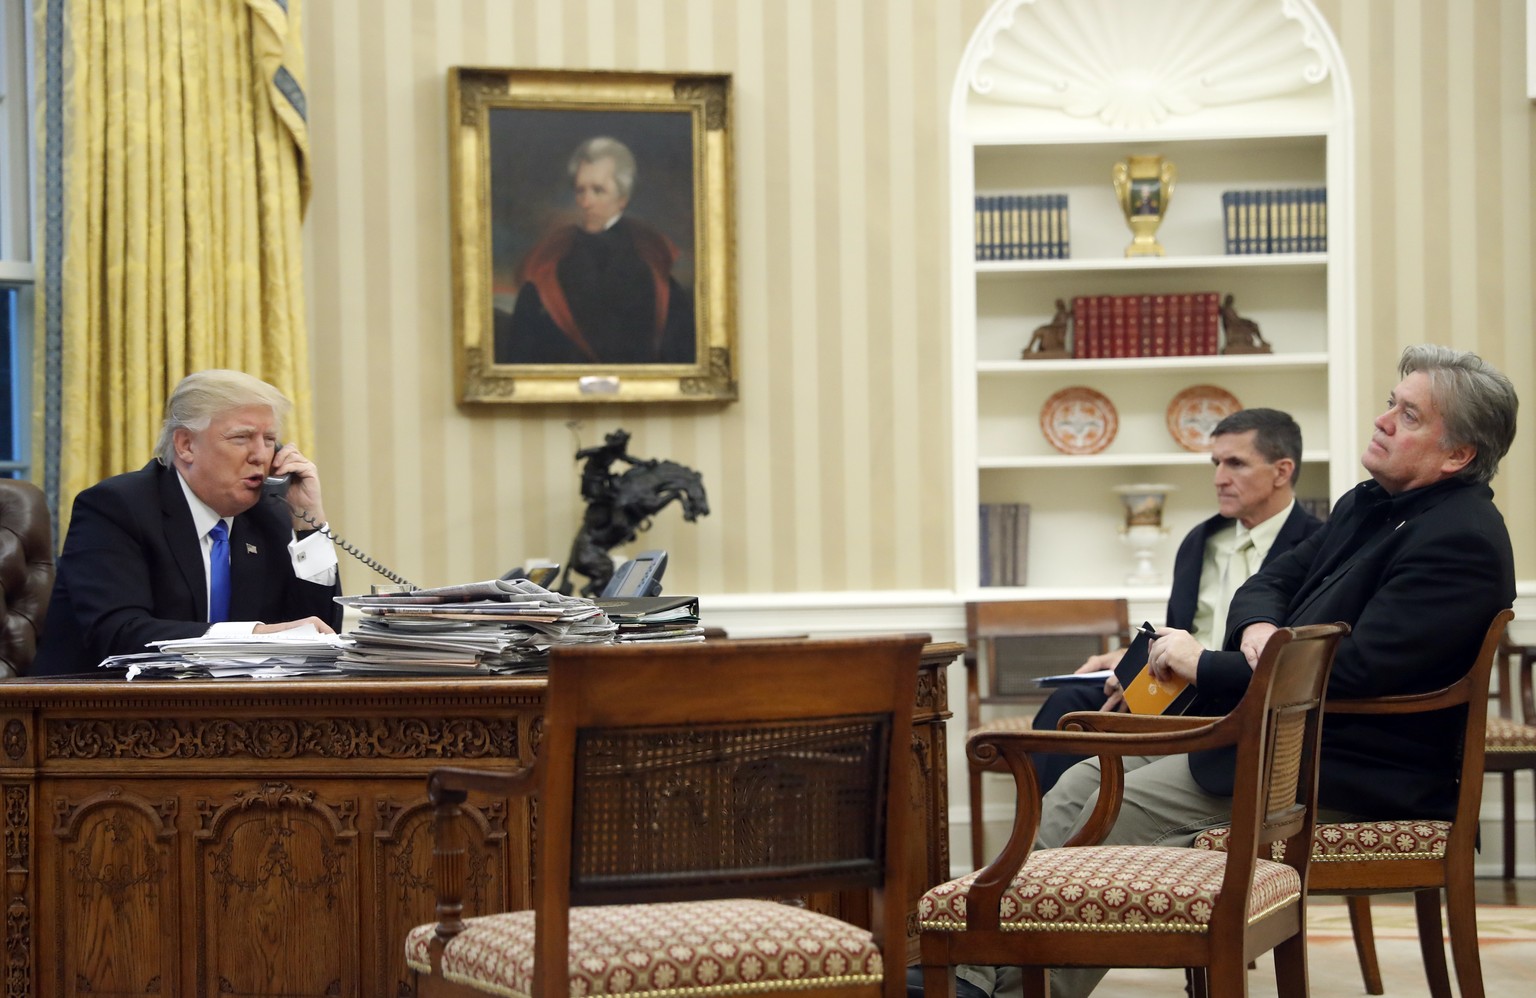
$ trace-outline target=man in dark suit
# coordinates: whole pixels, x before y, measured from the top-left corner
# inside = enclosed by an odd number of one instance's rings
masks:
[[[307,623],[328,634],[341,624],[337,562],[330,540],[316,529],[325,522],[317,469],[292,446],[276,443],[291,402],[276,388],[241,372],[210,369],[185,377],[169,397],[155,459],[142,469],[104,480],[76,497],[33,675],[87,672],[108,656],[144,652],[149,641],[210,635],[226,636],[287,630]],[[286,500],[262,500],[262,483],[268,474],[292,476]]]
[[[1488,486],[1514,439],[1518,401],[1510,380],[1473,354],[1427,344],[1406,349],[1384,412],[1376,420],[1362,463],[1372,477],[1338,500],[1325,527],[1250,577],[1231,601],[1223,651],[1210,651],[1186,631],[1162,628],[1148,659],[1160,676],[1179,675],[1197,684],[1196,715],[1223,714],[1243,696],[1264,643],[1277,628],[1343,620],[1353,628],[1337,649],[1327,694],[1344,698],[1421,693],[1450,684],[1470,668],[1491,619],[1515,600],[1514,561],[1507,530]],[[1319,773],[1318,818],[1327,821],[1396,818],[1446,819],[1452,816],[1462,717],[1454,710],[1441,717],[1375,718],[1325,714]],[[1230,823],[1234,755],[1220,751],[1184,756],[1127,758],[1123,808],[1105,843],[1189,846],[1200,830]],[[1072,766],[1043,801],[1038,846],[1059,847],[1080,826],[1096,801],[1099,781],[1097,758]],[[966,967],[965,976],[985,992],[999,996],[1018,994],[1022,986],[1016,968]],[[1098,968],[1068,968],[1051,972],[1052,998],[1087,995],[1105,972]]]
[[[1175,556],[1172,586],[1165,614],[1165,626],[1190,632],[1207,648],[1219,648],[1229,599],[1238,586],[1255,572],[1317,531],[1323,524],[1295,502],[1294,486],[1299,474],[1303,446],[1301,430],[1289,413],[1256,407],[1227,415],[1212,431],[1212,466],[1218,513],[1197,525],[1184,537]],[[1118,683],[1111,677],[1107,686],[1067,686],[1057,689],[1039,708],[1032,723],[1038,730],[1054,730],[1060,718],[1070,711],[1120,709]],[[1041,794],[1048,792],[1066,769],[1084,757],[1065,753],[1038,753],[1033,756]],[[1091,657],[1078,672],[1095,672],[1113,668],[1124,654],[1124,648]]]

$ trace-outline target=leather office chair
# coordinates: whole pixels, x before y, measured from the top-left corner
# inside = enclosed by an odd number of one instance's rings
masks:
[[[1407,714],[1466,707],[1467,715],[1455,817],[1450,821],[1401,820],[1317,825],[1314,838],[1308,894],[1345,895],[1367,993],[1383,994],[1370,916],[1369,894],[1413,891],[1421,948],[1432,997],[1451,998],[1440,916],[1440,891],[1445,893],[1451,948],[1462,998],[1481,998],[1484,994],[1478,946],[1474,884],[1474,859],[1483,786],[1485,731],[1491,668],[1512,611],[1505,609],[1492,620],[1479,653],[1469,672],[1454,684],[1427,694],[1327,701],[1329,714]],[[1197,848],[1225,848],[1224,830],[1213,830],[1198,837]]]
[[[1506,633],[1495,662],[1497,681],[1497,713],[1488,717],[1484,766],[1487,773],[1500,773],[1502,796],[1503,877],[1508,881],[1516,876],[1516,833],[1515,778],[1517,773],[1529,770],[1536,776],[1536,701],[1533,697],[1533,673],[1536,669],[1536,645],[1513,644]],[[1514,673],[1513,662],[1518,659],[1518,679]]]
[[[1121,646],[1128,632],[1128,607],[1125,599],[970,602],[966,605],[967,639],[964,660],[966,671],[966,729],[968,736],[981,731],[1029,730],[1032,712],[982,719],[982,709],[1000,706],[1020,708],[1037,706],[1047,695],[1033,680],[1043,676],[1072,672],[1091,655]],[[968,759],[972,865],[978,869],[986,863],[982,784],[984,771],[1005,772],[999,762],[983,765]]]
[[[904,998],[905,984],[912,705],[925,636],[838,640],[715,641],[662,647],[565,646],[552,649],[545,721],[534,766],[514,772],[437,768],[428,779],[437,839],[434,851],[437,923],[416,927],[405,943],[419,996],[509,994],[548,998],[577,994],[743,994],[790,991],[854,998]],[[535,797],[538,829],[532,910],[463,918],[463,899],[485,859],[478,846],[494,834],[493,822],[464,806],[470,790]],[[797,905],[761,900],[837,890],[868,906],[869,930]]]
[[[1067,730],[981,733],[968,739],[969,756],[995,756],[1015,775],[1017,802],[1012,835],[1000,855],[983,870],[928,890],[919,904],[920,945],[925,995],[954,994],[953,967],[962,964],[1024,967],[1024,995],[1046,995],[1049,967],[1182,967],[1195,969],[1196,994],[1247,995],[1248,962],[1273,948],[1280,996],[1306,995],[1305,886],[1312,833],[1322,697],[1338,640],[1350,630],[1344,623],[1278,630],[1266,645],[1243,700],[1223,718],[1077,712],[1062,718]],[[1096,845],[1112,827],[1120,809],[1124,775],[1120,756],[1183,753],[1229,745],[1237,746],[1231,853],[1219,853],[1191,848]],[[1082,830],[1063,848],[1033,850],[1040,810],[1030,752],[1067,752],[1099,756],[1103,762],[1100,800]],[[1288,843],[1281,860],[1259,859],[1260,849]]]
[[[52,590],[55,574],[49,512],[43,492],[28,481],[0,477],[0,675],[25,675],[33,662]]]

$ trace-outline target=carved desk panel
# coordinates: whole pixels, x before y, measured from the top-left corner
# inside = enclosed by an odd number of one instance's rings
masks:
[[[432,920],[430,811],[425,795],[425,775],[436,765],[503,767],[529,764],[537,748],[545,686],[542,678],[464,679],[400,678],[272,682],[9,680],[0,682],[0,787],[5,809],[5,995],[398,996],[409,994],[402,944],[409,927]],[[944,721],[948,717],[944,669],[961,648],[930,645],[919,681],[913,800],[925,833],[912,849],[913,893],[949,876]],[[472,849],[466,915],[528,906],[533,813],[528,801],[477,799],[465,809]],[[840,898],[817,898],[816,906],[839,910]]]

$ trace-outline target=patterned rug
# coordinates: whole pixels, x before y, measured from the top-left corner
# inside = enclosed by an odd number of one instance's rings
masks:
[[[1530,994],[1536,961],[1536,908],[1482,905],[1478,908],[1480,948],[1486,994],[1492,998]],[[1311,998],[1359,998],[1365,996],[1345,907],[1329,899],[1320,899],[1308,907]],[[1379,901],[1373,905],[1373,921],[1385,990],[1389,998],[1428,998],[1412,906],[1404,904],[1384,904]],[[1184,994],[1182,971],[1142,970],[1113,970],[1094,993],[1094,998],[1152,998],[1165,995],[1175,998]],[[1249,976],[1250,998],[1273,998],[1275,991],[1273,964],[1266,956]]]

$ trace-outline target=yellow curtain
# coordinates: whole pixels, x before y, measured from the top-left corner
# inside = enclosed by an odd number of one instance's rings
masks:
[[[106,476],[139,467],[150,458],[168,393],[186,373],[213,367],[239,368],[275,384],[296,402],[285,435],[309,447],[310,371],[302,282],[301,223],[309,189],[299,0],[34,0],[38,32],[40,158],[44,184],[44,238],[39,241],[38,374],[38,453],[58,505],[60,538],[75,494]]]

